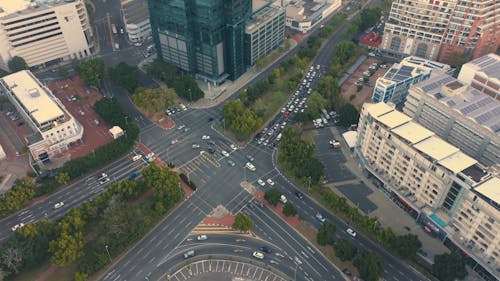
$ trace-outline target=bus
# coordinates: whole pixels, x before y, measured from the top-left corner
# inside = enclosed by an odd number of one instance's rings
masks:
[[[115,24],[111,24],[111,26],[113,34],[117,34],[117,29]]]

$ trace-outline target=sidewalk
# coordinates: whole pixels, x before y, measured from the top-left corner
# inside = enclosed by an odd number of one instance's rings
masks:
[[[387,197],[387,195],[376,187],[363,173],[359,165],[345,145],[342,145],[342,151],[347,160],[348,161],[344,164],[358,179],[363,181],[365,185],[374,192],[366,198],[377,206],[377,209],[366,215],[368,215],[377,217],[383,227],[390,227],[396,235],[402,235],[410,233],[417,235],[422,244],[422,250],[428,254],[427,258],[432,261],[435,255],[451,252],[442,242],[430,236],[424,232],[421,226],[417,224],[415,220],[404,211],[394,204],[391,199]],[[345,196],[336,188],[334,184],[326,184],[330,189],[337,194],[343,197]],[[342,136],[335,127],[330,127],[331,132],[336,136]],[[346,199],[351,205],[355,206],[356,205],[347,198]],[[410,227],[410,231],[406,230],[405,227]]]

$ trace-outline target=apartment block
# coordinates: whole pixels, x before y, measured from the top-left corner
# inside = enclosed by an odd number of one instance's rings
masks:
[[[435,133],[484,165],[489,166],[500,163],[500,102],[472,87],[446,74],[439,74],[415,85],[410,88],[403,111],[417,122]]]
[[[370,177],[374,178],[391,197],[410,208],[417,222],[430,234],[463,253],[467,253],[467,261],[487,280],[494,280],[495,273],[500,267],[498,256],[500,234],[499,230],[500,212],[498,190],[500,183],[498,176],[498,164],[487,168],[455,146],[440,138],[437,134],[412,120],[409,116],[396,110],[393,106],[383,103],[365,103],[362,109],[358,126],[355,154]]]
[[[381,48],[397,55],[413,55],[450,64],[455,54],[465,55],[474,59],[497,50],[500,45],[500,19],[498,15],[500,11],[500,0],[444,0],[438,1],[432,0],[428,1],[414,0],[395,0],[392,4],[390,14],[386,23]]]
[[[253,0],[253,13],[251,18],[247,23],[245,33],[245,57],[246,55],[245,64],[248,65],[254,65],[257,60],[267,55],[282,44],[285,38],[285,9],[279,5],[271,4],[271,2]]]
[[[372,98],[373,102],[391,102],[395,104],[400,104],[404,102],[408,93],[410,86],[431,77],[431,73],[434,71],[440,71],[450,73],[452,70],[449,65],[444,64],[412,56],[404,58],[400,63],[393,64],[390,69],[385,73],[383,77],[378,78],[375,85]]]
[[[35,133],[35,134],[28,139],[29,143],[28,147],[33,158],[36,161],[44,162],[50,160],[53,156],[66,150],[74,143],[82,139],[84,130],[82,125],[69,113],[61,102],[52,94],[50,90],[39,81],[30,71],[24,70],[0,78],[0,92],[7,96],[20,114]]]
[[[148,8],[146,0],[121,0],[121,8],[124,25],[127,33],[128,39],[132,42],[142,42],[148,39],[151,35],[151,25],[150,25]]]
[[[43,0],[37,1],[15,0],[0,0],[0,67],[7,68],[8,62],[15,56],[22,57],[30,67],[47,66],[68,60],[85,58],[92,54],[92,33],[84,1],[80,0]]]
[[[492,53],[471,61],[463,65],[457,79],[469,85],[475,89],[492,97],[500,101],[500,56]]]

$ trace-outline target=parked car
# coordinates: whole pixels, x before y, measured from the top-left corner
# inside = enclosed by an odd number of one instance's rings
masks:
[[[266,181],[270,186],[274,186],[275,183],[274,182],[272,179],[267,179],[267,181]]]
[[[261,179],[257,179],[259,180],[257,181],[260,186],[265,186],[265,182]]]
[[[18,228],[24,227],[24,223],[21,223],[17,224],[11,228],[12,231],[16,231]]]
[[[225,157],[229,157],[229,153],[227,151],[223,150],[222,149],[221,154]]]
[[[228,165],[231,165],[229,166],[234,167],[235,166],[235,162],[233,160],[229,159],[227,161]]]
[[[255,160],[254,157],[253,157],[250,155],[246,155],[246,158],[251,162],[253,162]]]

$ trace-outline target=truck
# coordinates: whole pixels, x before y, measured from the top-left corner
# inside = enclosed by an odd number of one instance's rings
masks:
[[[111,27],[113,34],[117,34],[118,33],[117,30],[116,26],[113,22],[111,25]]]

